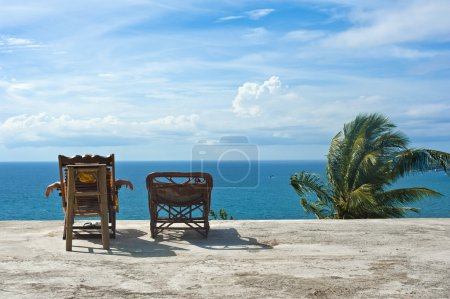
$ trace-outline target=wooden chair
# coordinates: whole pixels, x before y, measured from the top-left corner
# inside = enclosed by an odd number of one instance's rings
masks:
[[[62,205],[66,215],[67,205],[67,193],[68,165],[89,165],[104,164],[106,168],[106,177],[108,220],[108,227],[111,231],[111,238],[115,238],[116,232],[116,214],[119,210],[118,201],[118,193],[120,186],[115,186],[115,160],[114,153],[108,156],[90,155],[79,155],[71,157],[60,155],[58,156],[60,181],[65,183],[61,184],[60,185],[59,189],[62,200]],[[73,226],[73,229],[86,231],[93,230],[99,230],[101,226],[94,224],[91,225]],[[63,239],[66,239],[66,230],[68,222],[66,218],[65,220]],[[84,185],[83,188],[91,188],[94,186]]]
[[[101,226],[103,249],[109,249],[108,207],[107,196],[107,172],[105,164],[77,164],[75,165],[67,165],[67,184],[64,193],[67,200],[67,205],[65,211],[65,219],[66,251],[72,251],[73,227],[75,217],[101,217]]]
[[[194,229],[206,238],[209,231],[209,217],[211,194],[213,184],[213,180],[211,174],[198,172],[194,173],[172,172],[156,172],[148,175],[146,179],[146,184],[148,192],[151,237],[155,238],[157,234],[177,223],[184,223],[190,228]]]

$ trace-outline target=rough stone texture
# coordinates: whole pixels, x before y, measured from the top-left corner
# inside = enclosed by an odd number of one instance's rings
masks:
[[[210,235],[205,239],[193,231],[166,231],[155,240],[149,238],[149,221],[119,221],[117,238],[111,240],[111,250],[102,250],[101,239],[74,239],[72,252],[65,252],[65,243],[62,239],[62,223],[58,221],[0,221],[0,298],[9,298],[248,298],[450,298],[450,219],[402,219],[397,220],[352,220],[338,221],[298,220],[276,221],[212,221]]]

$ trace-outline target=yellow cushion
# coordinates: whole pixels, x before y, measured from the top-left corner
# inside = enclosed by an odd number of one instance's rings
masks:
[[[86,170],[78,173],[78,180],[83,183],[95,183],[97,182],[97,178],[95,174],[95,171],[90,171]]]

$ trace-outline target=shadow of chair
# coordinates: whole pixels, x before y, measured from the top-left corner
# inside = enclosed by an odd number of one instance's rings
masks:
[[[203,238],[199,238],[199,236],[192,231],[187,230],[180,232],[173,231],[171,234],[165,234],[163,239],[157,238],[156,241],[168,241],[174,243],[186,241],[195,246],[211,250],[245,250],[247,251],[273,249],[272,245],[259,242],[256,238],[241,236],[235,228],[217,228],[212,230],[207,239]]]
[[[73,251],[92,254],[125,256],[137,258],[150,257],[167,257],[176,256],[178,252],[185,252],[189,250],[188,244],[208,250],[221,251],[225,250],[256,251],[273,249],[273,246],[264,243],[258,242],[256,238],[241,236],[235,228],[219,228],[211,231],[207,239],[198,234],[192,230],[171,230],[153,240],[145,237],[148,233],[144,231],[135,229],[121,229],[117,231],[117,238],[111,242],[109,251],[99,250],[102,242],[98,239],[91,239],[92,246],[82,246],[78,244],[73,246]]]
[[[109,251],[99,250],[95,250],[101,245],[101,241],[97,239],[88,240],[95,246],[73,246],[74,251],[85,253],[108,255],[128,256],[137,258],[152,257],[165,257],[176,256],[176,251],[185,251],[188,249],[164,244],[141,238],[149,233],[135,229],[119,229],[117,233],[118,238],[111,242]]]

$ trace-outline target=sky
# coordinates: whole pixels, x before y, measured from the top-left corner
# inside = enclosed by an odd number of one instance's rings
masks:
[[[92,0],[68,1],[0,0],[0,161],[56,161],[58,154],[71,155],[88,153],[103,154],[116,153],[116,160],[190,160],[198,145],[215,147],[211,155],[220,155],[221,139],[239,148],[243,143],[233,144],[233,135],[249,143],[241,149],[251,148],[257,159],[269,160],[284,159],[325,159],[331,138],[359,113],[381,113],[390,118],[409,138],[411,147],[431,148],[450,152],[450,1],[397,1],[333,0],[297,1],[168,0],[161,1],[139,0],[120,1]]]

